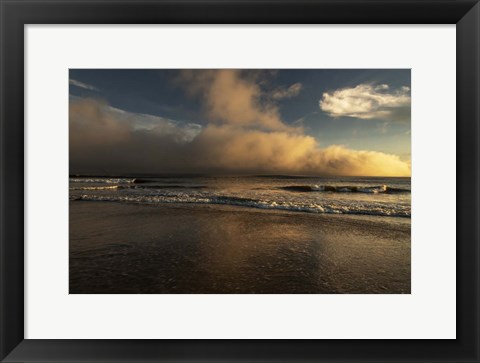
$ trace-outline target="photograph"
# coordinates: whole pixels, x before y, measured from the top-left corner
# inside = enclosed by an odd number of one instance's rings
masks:
[[[69,179],[69,277],[69,294],[411,294],[411,69],[73,69],[68,70]]]

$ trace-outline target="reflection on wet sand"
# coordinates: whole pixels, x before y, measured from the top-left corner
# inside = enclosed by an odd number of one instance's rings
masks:
[[[332,216],[275,211],[265,211],[226,206],[197,206],[179,205],[145,206],[111,203],[72,201],[70,207],[70,293],[410,293],[410,219],[402,219],[385,227],[386,223],[381,218]]]

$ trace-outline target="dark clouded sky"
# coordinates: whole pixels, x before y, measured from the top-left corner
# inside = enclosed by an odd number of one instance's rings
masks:
[[[75,174],[88,173],[129,173],[210,172],[245,173],[254,172],[329,175],[410,175],[410,70],[97,70],[71,69],[70,78],[70,172]]]

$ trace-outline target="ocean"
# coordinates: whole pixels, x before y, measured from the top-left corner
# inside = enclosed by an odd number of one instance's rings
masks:
[[[410,178],[337,177],[333,178],[301,176],[260,176],[176,176],[154,177],[70,177],[70,200],[95,201],[103,201],[155,205],[160,206],[165,203],[230,205],[251,208],[292,211],[304,213],[362,215],[407,218],[411,218],[411,185]]]

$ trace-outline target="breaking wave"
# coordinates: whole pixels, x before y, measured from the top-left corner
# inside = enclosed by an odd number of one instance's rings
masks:
[[[70,190],[103,190],[126,189],[156,189],[160,190],[165,189],[207,189],[207,186],[199,185],[152,185],[110,185],[108,186],[76,186],[70,187]]]
[[[171,195],[84,195],[72,196],[70,200],[93,201],[123,202],[141,204],[179,203],[217,204],[237,206],[264,209],[294,211],[312,213],[339,214],[368,215],[381,216],[402,217],[411,218],[410,209],[401,207],[393,208],[381,204],[359,203],[346,205],[330,203],[301,203],[290,201],[279,201],[263,200],[224,195],[214,196],[204,196],[200,195],[194,196],[182,193]]]
[[[111,186],[98,186],[80,187],[70,187],[70,190],[105,190],[120,189],[124,187],[119,185],[118,185],[115,185]]]
[[[71,182],[78,183],[96,183],[100,184],[104,183],[113,184],[120,184],[118,183],[125,184],[134,183],[136,179],[132,178],[105,178],[107,177],[91,178],[82,177],[80,178],[69,178],[70,183]]]
[[[338,186],[322,185],[324,186],[316,185],[291,185],[287,186],[284,186],[279,189],[281,189],[293,192],[323,192],[346,193],[369,193],[373,194],[382,193],[392,194],[397,193],[410,193],[410,190],[407,189],[395,188],[384,185],[380,186],[365,187],[351,186]]]

